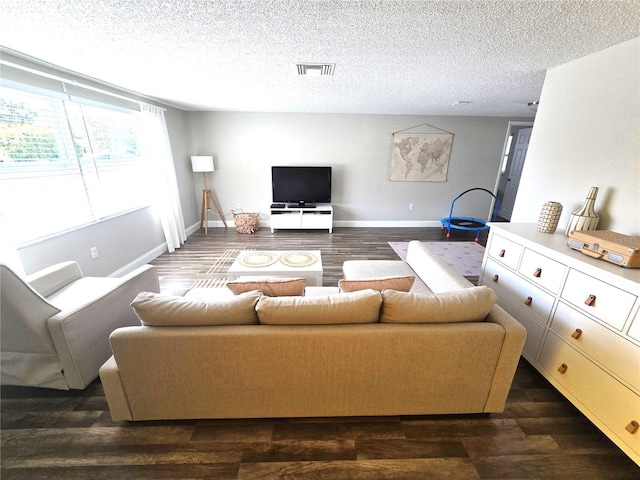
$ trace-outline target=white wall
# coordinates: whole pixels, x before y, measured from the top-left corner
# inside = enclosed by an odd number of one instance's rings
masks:
[[[19,249],[19,254],[26,272],[30,273],[56,263],[71,260],[77,261],[86,276],[106,276],[114,273],[130,263],[134,264],[140,256],[140,264],[147,263],[153,256],[145,257],[152,253],[161,254],[164,238],[158,221],[149,207],[89,225],[36,243]],[[96,247],[99,255],[97,259],[92,259],[90,253],[91,247]]]
[[[439,224],[439,218],[448,215],[452,199],[467,188],[480,187],[494,190],[509,120],[519,119],[488,117],[372,115],[268,113],[189,112],[192,154],[214,155],[216,171],[209,177],[209,186],[213,188],[224,212],[229,212],[240,204],[245,211],[260,211],[262,220],[267,220],[271,196],[271,165],[331,165],[333,169],[333,201],[336,226],[387,226]],[[447,182],[393,182],[389,180],[392,133],[426,123],[454,134]],[[477,197],[456,203],[456,214],[488,218],[491,197],[484,193],[474,193]],[[416,133],[439,133],[437,129],[423,125],[409,130]],[[198,177],[195,195],[200,196],[201,181]],[[414,210],[409,210],[409,203],[414,203]]]
[[[596,208],[601,218],[598,228],[612,230],[631,235],[640,235],[640,37],[552,69],[547,72],[521,182],[512,218],[512,222],[536,222],[543,202],[551,200],[563,203],[563,213],[558,227],[563,230],[568,223],[570,214],[582,204],[591,186],[600,187]]]

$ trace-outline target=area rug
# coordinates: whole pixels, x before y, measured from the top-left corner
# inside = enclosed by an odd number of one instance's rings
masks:
[[[226,286],[227,282],[227,272],[233,263],[241,252],[255,249],[246,249],[242,250],[238,249],[228,249],[221,253],[209,267],[206,271],[201,271],[191,275],[195,277],[189,288],[218,288]]]
[[[479,277],[481,270],[482,262],[485,250],[483,246],[475,242],[423,242],[426,246],[439,256],[456,271],[466,277]],[[408,242],[388,242],[401,259],[406,260]]]

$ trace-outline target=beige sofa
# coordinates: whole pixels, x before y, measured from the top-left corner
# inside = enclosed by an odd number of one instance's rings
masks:
[[[502,412],[525,339],[525,329],[495,303],[495,294],[486,287],[474,287],[418,242],[410,243],[407,262],[345,262],[345,278],[353,280],[408,273],[417,277],[413,288],[423,292],[430,288],[436,295],[369,289],[339,294],[334,287],[308,288],[313,295],[300,297],[268,297],[254,291],[235,296],[203,297],[201,292],[190,292],[184,298],[142,294],[134,303],[143,326],[118,329],[111,335],[112,357],[101,367],[100,374],[113,421],[170,419],[397,415]]]

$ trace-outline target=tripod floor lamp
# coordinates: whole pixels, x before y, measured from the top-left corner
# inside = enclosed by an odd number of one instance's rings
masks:
[[[211,208],[211,202],[212,202],[226,229],[228,227],[220,207],[215,197],[207,186],[206,173],[214,171],[214,162],[212,156],[191,156],[192,168],[193,172],[203,172],[204,187],[202,193],[201,227],[204,227],[206,235],[208,232],[208,212]]]

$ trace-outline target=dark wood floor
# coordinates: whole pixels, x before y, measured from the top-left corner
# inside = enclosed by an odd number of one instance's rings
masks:
[[[216,286],[216,279],[226,279],[227,269],[241,250],[251,249],[260,250],[321,250],[323,267],[323,285],[328,286],[335,286],[342,277],[342,263],[348,259],[387,259],[398,260],[398,256],[387,242],[416,240],[429,241],[474,241],[475,232],[454,231],[450,239],[446,238],[445,233],[439,228],[336,228],[332,234],[322,231],[307,230],[303,231],[289,230],[282,230],[272,234],[268,228],[262,228],[250,235],[237,233],[234,228],[211,228],[205,237],[203,229],[190,236],[184,247],[169,255],[163,255],[152,263],[157,267],[163,292],[179,291],[195,286]],[[479,243],[485,245],[487,236],[486,232],[481,232]]]
[[[517,372],[504,413],[485,415],[419,416],[348,418],[174,421],[168,422],[112,423],[99,380],[83,391],[64,392],[7,386],[1,388],[1,479],[328,479],[353,480],[368,479],[635,479],[640,478],[640,468],[631,461],[531,367],[522,360]],[[347,258],[396,259],[395,254],[386,242],[416,239],[427,241],[443,239],[440,229],[337,229],[333,235],[317,232],[270,232],[264,228],[253,235],[239,235],[234,230],[212,229],[206,237],[200,232],[193,235],[179,252],[156,259],[163,290],[186,288],[214,273],[217,256],[229,250],[249,248],[268,249],[308,248],[322,250],[326,285],[336,285],[342,261]],[[461,233],[454,240],[473,240]]]

